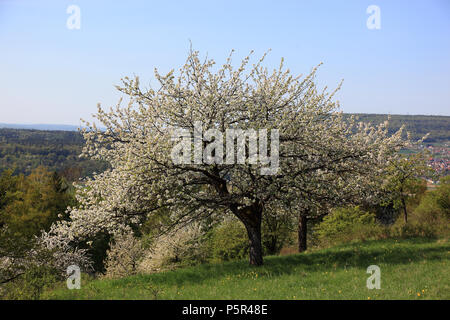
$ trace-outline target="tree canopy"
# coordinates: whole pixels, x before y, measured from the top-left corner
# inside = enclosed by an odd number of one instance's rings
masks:
[[[312,203],[328,199],[334,203],[339,199],[359,196],[374,197],[374,193],[368,191],[373,177],[381,174],[391,160],[398,156],[397,151],[406,145],[401,130],[392,135],[388,134],[386,122],[376,126],[344,118],[334,97],[336,90],[319,89],[316,84],[317,67],[304,77],[291,74],[282,61],[277,69],[270,71],[263,65],[265,55],[255,65],[249,66],[250,56],[244,58],[237,67],[233,67],[231,54],[225,63],[217,69],[212,59],[201,60],[197,51],[191,51],[185,63],[176,74],[174,70],[165,75],[155,72],[160,87],[143,89],[138,78],[123,78],[123,85],[117,87],[128,99],[127,106],[118,105],[106,112],[99,106],[96,116],[105,130],[99,130],[95,124],[86,123],[88,127],[83,133],[86,141],[83,155],[108,162],[111,168],[88,179],[77,187],[79,206],[70,208],[70,221],[56,224],[51,232],[74,240],[87,238],[101,231],[115,233],[141,223],[151,215],[164,211],[174,225],[183,226],[197,220],[218,215],[233,214],[244,224],[249,238],[250,264],[259,265],[263,263],[261,241],[261,222],[263,213],[268,210],[276,216],[278,210],[297,210]],[[184,162],[174,161],[173,154],[179,138],[188,143],[183,146],[190,152]],[[229,147],[225,132],[230,129],[237,130],[236,143]],[[243,161],[226,161],[241,153],[247,156]],[[259,134],[257,149],[252,144]],[[199,143],[200,153],[195,152]],[[267,162],[268,155],[274,156]]]

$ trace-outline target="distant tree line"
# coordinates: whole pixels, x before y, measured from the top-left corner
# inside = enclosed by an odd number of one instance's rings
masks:
[[[388,130],[390,135],[395,132],[404,124],[406,131],[410,132],[412,140],[419,140],[428,133],[430,133],[426,140],[423,141],[426,143],[441,143],[450,141],[450,117],[448,116],[409,115],[391,115],[390,117]],[[372,123],[374,125],[384,122],[388,119],[388,115],[384,114],[354,114],[357,115],[360,121]]]
[[[69,131],[47,131],[37,130],[0,128],[0,172],[6,169],[13,169],[14,174],[30,174],[32,170],[40,166],[45,166],[48,170],[58,172],[68,180],[73,181],[81,177],[89,176],[94,172],[101,172],[109,166],[102,162],[79,158],[84,142],[84,138],[79,132]],[[388,129],[390,134],[396,132],[402,125],[406,125],[406,131],[410,132],[412,140],[417,140],[430,133],[424,143],[442,143],[450,140],[450,116],[398,115],[391,115]],[[388,115],[378,114],[357,114],[361,122],[369,122],[376,125],[387,120]]]
[[[20,129],[0,129],[0,172],[12,168],[14,175],[21,174],[29,175],[36,168],[40,166],[44,166],[50,171],[57,172],[70,181],[75,181],[82,177],[88,176],[95,172],[101,172],[107,168],[107,164],[102,162],[79,158],[82,148],[84,144],[84,140],[80,133],[68,131],[47,131]]]

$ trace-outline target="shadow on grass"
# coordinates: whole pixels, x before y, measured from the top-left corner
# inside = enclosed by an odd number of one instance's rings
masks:
[[[175,271],[149,275],[142,275],[114,280],[115,285],[140,285],[144,283],[161,284],[168,286],[179,286],[217,280],[229,276],[244,275],[251,276],[251,272],[257,272],[259,277],[275,277],[283,275],[298,274],[299,272],[328,271],[332,268],[340,269],[349,268],[360,268],[365,269],[372,264],[383,264],[398,265],[421,261],[425,259],[430,261],[435,260],[441,260],[450,249],[450,243],[438,243],[434,240],[428,239],[412,239],[398,241],[390,239],[386,240],[369,241],[340,246],[304,254],[297,254],[286,256],[273,256],[265,258],[265,264],[260,267],[249,266],[247,261],[239,261],[220,264],[207,264]]]

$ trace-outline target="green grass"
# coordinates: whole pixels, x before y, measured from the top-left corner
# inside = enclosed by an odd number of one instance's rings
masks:
[[[158,299],[365,299],[450,299],[450,273],[449,262],[450,242],[443,240],[432,240],[420,239],[398,240],[389,239],[356,243],[300,254],[266,257],[264,267],[250,267],[246,261],[240,261],[221,264],[210,264],[151,275],[139,275],[113,280],[104,279],[87,281],[82,277],[82,288],[78,290],[69,290],[63,286],[44,293],[43,299],[154,299],[156,290]],[[381,289],[367,289],[366,281],[369,276],[366,272],[367,267],[374,264],[381,268]]]

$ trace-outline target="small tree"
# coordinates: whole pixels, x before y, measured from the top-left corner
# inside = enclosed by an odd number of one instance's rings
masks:
[[[96,117],[106,129],[101,130],[87,122],[88,129],[83,131],[86,142],[84,155],[110,162],[111,169],[96,175],[78,187],[77,196],[81,206],[70,209],[71,222],[55,225],[53,232],[60,232],[74,239],[86,237],[102,230],[113,232],[132,224],[137,224],[160,210],[167,210],[171,221],[181,225],[216,215],[233,214],[244,224],[249,240],[249,260],[252,265],[263,265],[263,253],[261,241],[261,223],[265,207],[285,208],[289,205],[300,206],[306,199],[327,194],[337,198],[339,188],[345,191],[351,178],[353,187],[364,182],[362,172],[376,172],[403,144],[400,132],[388,137],[385,123],[377,127],[358,123],[353,119],[345,121],[337,103],[333,101],[334,91],[319,90],[315,83],[316,67],[307,77],[293,76],[282,64],[271,73],[261,65],[264,58],[248,69],[249,56],[245,58],[237,69],[233,68],[230,56],[223,66],[214,71],[214,60],[201,61],[198,52],[191,52],[177,76],[173,70],[165,75],[154,72],[160,86],[156,89],[142,90],[138,79],[125,78],[119,90],[130,98],[127,107],[118,106],[108,112],[99,107]],[[186,142],[182,149],[184,162],[174,161],[173,154],[179,140],[173,141],[174,133]],[[227,129],[244,130],[249,136],[238,135],[231,138],[233,147],[229,148],[224,133]],[[256,130],[259,134],[259,156],[253,148]],[[234,158],[236,154],[250,155],[242,161],[226,161]],[[219,147],[226,141],[226,150]],[[268,145],[267,131],[271,131]]]
[[[392,203],[395,209],[401,210],[403,213],[404,221],[406,224],[408,220],[407,205],[407,201],[426,191],[426,185],[424,179],[426,176],[431,174],[430,170],[426,164],[427,153],[423,152],[419,152],[407,158],[402,158],[392,161],[388,168],[386,178],[384,182],[384,189],[387,194],[386,199]]]
[[[282,207],[278,207],[272,210],[270,207],[266,207],[263,212],[262,231],[262,240],[265,253],[269,255],[273,255],[278,254],[285,245],[291,241],[293,228],[295,222],[291,214],[291,212]]]

